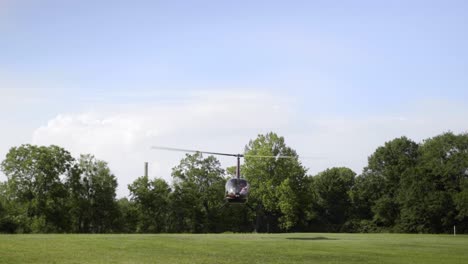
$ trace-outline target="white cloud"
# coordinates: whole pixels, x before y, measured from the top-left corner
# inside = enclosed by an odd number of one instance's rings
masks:
[[[111,168],[120,181],[119,195],[126,195],[126,185],[130,183],[143,173],[143,163],[148,160],[151,165],[150,175],[164,178],[170,181],[170,170],[185,155],[181,153],[172,153],[150,150],[150,146],[155,145],[202,149],[229,152],[242,152],[243,147],[248,141],[259,133],[274,131],[286,126],[292,113],[283,109],[290,109],[288,100],[263,93],[248,92],[239,94],[230,92],[216,93],[198,92],[190,95],[175,103],[171,101],[154,105],[122,105],[85,113],[71,114],[61,114],[49,121],[47,125],[39,128],[34,132],[33,143],[42,145],[55,144],[62,146],[71,152],[76,156],[81,153],[92,153],[98,158],[109,162]],[[222,164],[229,165],[234,164],[234,160],[226,160]]]
[[[300,153],[308,153],[314,148],[318,149],[321,154],[329,158],[324,160],[310,161],[305,160],[305,164],[311,168],[311,172],[316,172],[332,166],[348,166],[358,173],[367,165],[367,157],[371,155],[377,147],[381,146],[386,142],[398,137],[405,136],[419,143],[423,140],[440,134],[449,131],[456,133],[464,133],[468,131],[468,107],[458,103],[442,101],[424,101],[415,104],[390,115],[378,116],[372,116],[344,118],[328,118],[310,121],[311,132],[305,132],[303,138],[296,136],[294,144]]]
[[[250,139],[254,139],[258,134],[273,131],[285,137],[287,144],[298,151],[299,155],[308,156],[325,156],[327,159],[302,159],[303,163],[313,174],[333,166],[347,166],[359,173],[367,162],[367,158],[375,149],[386,141],[405,135],[418,142],[446,131],[463,132],[468,128],[467,107],[440,102],[428,102],[409,107],[401,112],[386,116],[340,118],[323,116],[312,113],[299,113],[292,98],[275,96],[262,92],[244,92],[240,93],[228,92],[204,92],[192,93],[182,98],[160,102],[156,105],[147,104],[137,105],[116,105],[89,112],[59,115],[34,132],[33,144],[57,144],[69,150],[76,156],[81,153],[93,153],[97,158],[107,161],[120,182],[118,196],[127,195],[127,185],[143,174],[143,165],[145,161],[150,162],[150,177],[163,177],[170,182],[170,170],[184,157],[183,153],[150,150],[150,146],[155,145],[223,152],[241,152]],[[224,167],[236,164],[234,159],[219,157]],[[315,116],[322,116],[318,120]]]

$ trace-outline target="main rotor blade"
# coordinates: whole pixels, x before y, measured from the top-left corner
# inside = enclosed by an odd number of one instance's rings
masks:
[[[168,147],[160,146],[152,146],[151,149],[155,149],[173,151],[193,153],[197,153],[197,152],[205,154],[218,155],[225,156],[238,157],[259,158],[272,158],[289,159],[293,159],[297,157],[295,156],[289,156],[279,155],[275,156],[271,155],[253,155],[235,154],[225,153],[213,152],[197,150],[185,149]],[[304,157],[300,156],[297,158],[306,159],[327,159],[324,157]]]
[[[243,155],[244,157],[261,158],[289,158],[293,159],[297,157],[294,156],[285,156],[277,155],[279,156],[267,155]]]
[[[257,155],[243,155],[243,157],[246,157],[251,158],[249,157],[256,158],[277,158],[292,159],[296,158],[296,157],[296,156],[287,156],[277,155],[279,156]],[[324,157],[310,157],[306,156],[306,157],[301,156],[297,156],[299,159],[327,159]]]
[[[211,152],[206,151],[194,150],[184,149],[167,147],[159,146],[153,146],[150,148],[155,149],[172,151],[185,152],[195,153],[199,152],[199,153],[216,155],[229,156],[235,157],[239,156],[241,157],[244,155],[234,154],[225,153]]]

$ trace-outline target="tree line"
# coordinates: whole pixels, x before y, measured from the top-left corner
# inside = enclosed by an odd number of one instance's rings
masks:
[[[421,233],[450,233],[456,225],[458,233],[468,233],[468,134],[455,134],[448,132],[417,143],[405,137],[396,138],[379,147],[368,157],[368,163],[360,176],[347,167],[333,167],[314,175],[309,175],[306,168],[302,165],[295,150],[285,144],[285,139],[274,133],[260,135],[245,146],[245,159],[240,172],[252,185],[248,205],[225,206],[223,201],[225,180],[235,175],[235,167],[222,168],[215,156],[204,156],[200,153],[188,154],[172,169],[172,184],[160,178],[138,177],[128,187],[130,194],[129,198],[116,199],[117,180],[105,161],[99,160],[91,155],[82,155],[76,159],[66,150],[58,146],[23,145],[11,148],[0,166],[8,180],[0,183],[0,232],[7,233],[180,233],[237,232],[398,232]],[[265,156],[290,156],[293,158],[253,158],[254,155]]]

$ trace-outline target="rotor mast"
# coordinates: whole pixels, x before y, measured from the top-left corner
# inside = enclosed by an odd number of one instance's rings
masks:
[[[236,155],[237,159],[237,163],[236,174],[237,179],[240,179],[240,158],[244,155],[238,154]]]

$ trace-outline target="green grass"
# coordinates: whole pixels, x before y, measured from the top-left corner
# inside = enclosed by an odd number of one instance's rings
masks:
[[[139,235],[0,235],[0,263],[191,263],[228,263],[232,264],[257,263],[468,263],[468,236],[388,234],[300,234],[292,233],[290,234],[203,234],[199,235],[183,234]]]

